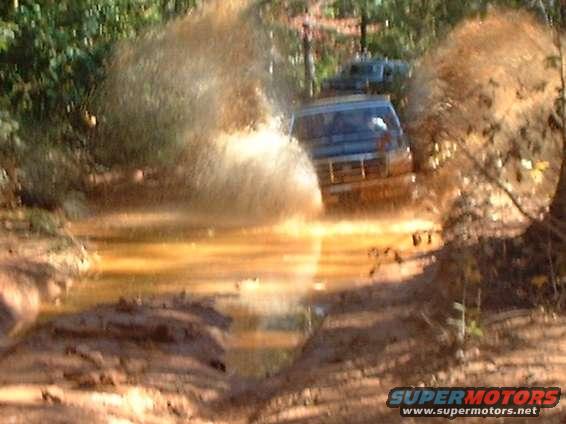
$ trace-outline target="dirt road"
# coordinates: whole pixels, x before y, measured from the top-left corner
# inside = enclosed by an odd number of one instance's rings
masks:
[[[566,325],[563,319],[529,311],[494,321],[485,327],[486,338],[465,352],[465,361],[457,362],[441,328],[426,318],[435,314],[435,281],[440,241],[434,232],[429,245],[427,231],[435,229],[432,221],[410,213],[329,217],[315,221],[289,221],[273,225],[247,225],[226,220],[227,227],[211,227],[209,217],[184,214],[168,208],[146,210],[123,209],[75,224],[75,233],[89,239],[99,257],[92,277],[76,289],[57,307],[44,307],[44,318],[52,318],[0,361],[0,407],[7,422],[43,422],[47,417],[55,422],[90,422],[337,423],[401,422],[398,411],[388,409],[384,402],[391,387],[407,385],[559,385],[566,382],[562,340]],[[544,422],[561,422],[560,408],[547,413]],[[423,230],[422,242],[415,247],[412,235]]]
[[[216,308],[234,319],[231,344],[227,356],[230,371],[249,376],[265,376],[292,361],[294,351],[323,319],[328,306],[324,298],[334,293],[380,282],[394,282],[418,274],[421,269],[409,262],[408,258],[439,245],[437,239],[416,249],[412,244],[412,233],[433,228],[433,223],[425,218],[409,215],[332,217],[316,221],[291,220],[272,225],[244,225],[227,218],[215,220],[224,223],[223,227],[211,225],[208,216],[188,215],[182,211],[164,208],[129,210],[100,215],[75,225],[74,232],[89,240],[98,255],[93,277],[70,295],[61,307],[48,310],[48,314],[83,310],[102,302],[116,301],[121,297],[130,298],[185,292],[196,298],[214,298]]]
[[[155,322],[147,317],[172,312],[159,312],[159,299],[149,308],[145,303],[149,298],[168,299],[181,297],[195,315],[193,302],[209,303],[233,320],[230,331],[212,344],[226,352],[219,360],[226,372],[218,379],[225,384],[213,398],[218,401],[256,384],[255,379],[272,375],[293,362],[307,338],[313,334],[325,319],[340,293],[357,290],[376,284],[397,284],[401,278],[410,278],[422,272],[422,254],[438,246],[438,239],[414,248],[411,236],[414,232],[430,230],[434,224],[429,220],[409,215],[331,217],[316,221],[291,220],[273,225],[254,225],[223,219],[224,227],[211,227],[209,217],[193,215],[169,208],[136,209],[126,208],[110,213],[102,213],[74,225],[73,232],[87,242],[90,250],[96,252],[91,277],[75,288],[59,305],[43,305],[43,319],[50,322],[16,348],[3,362],[3,401],[11,405],[18,404],[8,393],[19,393],[34,404],[46,383],[68,389],[89,381],[91,389],[109,382],[113,390],[133,377],[118,366],[92,376],[92,361],[86,360],[86,369],[77,368],[77,348],[84,360],[86,350],[105,357],[104,364],[122,364],[124,357],[139,356],[146,347],[139,345],[135,355],[127,348],[114,346],[120,336],[128,346],[132,342],[129,333],[106,335],[110,321],[123,330],[124,323],[152,336],[154,329],[139,329]],[[150,312],[139,312],[133,317],[121,315],[120,298],[132,299]],[[173,380],[182,385],[180,374],[188,371],[182,366],[170,372]],[[74,393],[65,395],[79,409],[84,408],[85,400],[77,400]],[[205,343],[198,350],[216,357],[219,352]],[[134,371],[136,384],[144,389],[148,387]],[[95,306],[101,303],[118,304],[105,309]],[[99,328],[98,316],[104,316],[106,324]],[[125,415],[132,416],[131,407],[127,405]],[[200,395],[207,391],[197,384]],[[15,418],[23,411],[16,407]]]

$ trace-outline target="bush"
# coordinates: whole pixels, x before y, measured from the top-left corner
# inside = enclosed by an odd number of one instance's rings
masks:
[[[25,205],[49,209],[53,209],[63,204],[70,192],[81,188],[80,168],[75,162],[71,154],[62,149],[45,144],[31,149],[26,153],[25,158],[21,163],[21,185],[20,194],[22,201]]]
[[[12,17],[18,33],[10,45],[0,56],[0,78],[15,112],[39,118],[48,118],[54,113],[67,113],[79,107],[97,82],[102,78],[104,70],[103,64],[113,45],[117,40],[134,36],[143,28],[160,21],[161,17],[157,1],[138,1],[84,0],[43,3],[23,1]]]
[[[197,0],[94,0],[43,2],[20,0],[18,5],[7,4],[0,5],[0,82],[4,90],[0,94],[0,206],[15,205],[15,192],[20,192],[25,203],[46,207],[60,205],[69,191],[76,188],[80,170],[84,166],[86,138],[80,119],[84,114],[90,95],[105,76],[105,64],[117,41],[134,37],[146,29],[185,12],[196,4]],[[39,126],[47,131],[32,131]]]

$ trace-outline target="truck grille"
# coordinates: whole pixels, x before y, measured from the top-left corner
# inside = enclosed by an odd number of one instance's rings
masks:
[[[368,179],[373,179],[387,176],[386,158],[373,158],[375,159],[335,162],[331,162],[320,163],[316,165],[316,170],[320,185],[325,186],[329,185],[361,181]]]

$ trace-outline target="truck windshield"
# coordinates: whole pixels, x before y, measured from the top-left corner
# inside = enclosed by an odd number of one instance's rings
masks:
[[[339,135],[347,135],[351,134],[372,132],[377,133],[381,131],[399,131],[399,126],[398,121],[392,109],[387,106],[378,106],[341,111],[324,112],[296,117],[293,124],[292,135],[301,142],[306,142],[324,139]]]
[[[352,76],[369,75],[376,71],[376,70],[372,64],[352,64],[349,70],[349,74]]]

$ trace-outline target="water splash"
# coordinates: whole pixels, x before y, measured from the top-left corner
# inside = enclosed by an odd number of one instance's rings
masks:
[[[282,115],[276,106],[277,101],[265,95],[271,91],[272,77],[269,73],[270,48],[254,13],[242,1],[212,2],[203,9],[119,48],[109,71],[109,75],[96,100],[103,120],[97,152],[98,159],[111,165],[152,167],[157,164],[170,170],[168,177],[174,181],[169,188],[182,199],[190,199],[192,207],[218,213],[227,210],[232,214],[266,218],[295,215],[313,215],[321,210],[320,193],[315,173],[306,155],[299,146],[291,142],[278,118]]]
[[[199,162],[191,171],[190,178],[198,194],[193,199],[200,205],[230,205],[240,211],[245,211],[253,216],[288,216],[296,213],[311,214],[321,211],[322,203],[316,175],[307,156],[297,143],[293,142],[280,131],[276,123],[268,123],[257,128],[231,133],[220,134],[215,140],[215,151],[209,153],[208,160]]]

